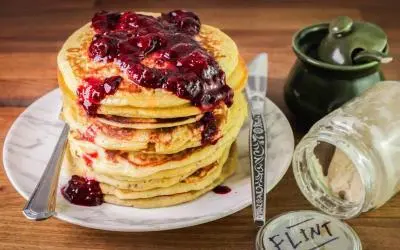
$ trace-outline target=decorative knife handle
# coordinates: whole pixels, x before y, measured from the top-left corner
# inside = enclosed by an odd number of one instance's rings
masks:
[[[267,151],[266,124],[264,119],[263,112],[261,113],[253,113],[252,116],[249,137],[251,167],[251,169],[253,205],[253,217],[254,221],[257,226],[261,226],[265,224],[266,198],[267,191],[266,188],[266,171]]]
[[[40,180],[31,196],[23,210],[23,214],[29,219],[34,220],[43,220],[48,218],[54,215],[55,211],[56,201],[56,193],[61,165],[62,165],[63,158],[69,130],[69,126],[65,124],[62,131],[55,148],[48,163],[44,172],[42,175]]]

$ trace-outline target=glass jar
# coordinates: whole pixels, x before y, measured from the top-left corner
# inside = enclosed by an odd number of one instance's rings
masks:
[[[297,146],[293,158],[293,170],[298,185],[304,195],[313,205],[326,213],[344,219],[355,217],[362,213],[381,206],[400,190],[400,82],[386,81],[378,84],[334,111],[316,123],[305,136]]]

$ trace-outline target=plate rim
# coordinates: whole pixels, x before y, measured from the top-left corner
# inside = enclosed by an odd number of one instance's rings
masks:
[[[65,222],[84,227],[99,230],[123,232],[141,232],[162,231],[190,227],[218,220],[233,214],[251,205],[251,198],[229,210],[222,212],[217,215],[205,216],[198,218],[185,221],[162,223],[147,225],[134,225],[130,224],[129,226],[113,225],[101,226],[101,224],[84,221],[56,212],[53,217]],[[12,132],[16,129],[17,124],[21,122],[23,115],[34,105],[41,100],[59,91],[59,87],[46,93],[42,96],[38,98],[27,107],[18,116],[13,122],[8,131],[5,138],[2,151],[3,155],[2,159],[6,177],[10,182],[13,187],[25,200],[29,199],[28,194],[25,194],[10,175],[10,167],[6,167],[9,155],[6,151],[6,145],[8,145],[11,137]],[[283,115],[283,119],[290,129],[290,141],[292,146],[290,149],[290,153],[291,157],[287,157],[287,161],[282,169],[281,173],[267,191],[267,193],[271,192],[279,183],[287,172],[291,164],[293,154],[295,145],[293,130],[286,116],[280,108],[271,100],[267,97],[263,98],[268,104],[272,104],[276,110],[277,110]]]

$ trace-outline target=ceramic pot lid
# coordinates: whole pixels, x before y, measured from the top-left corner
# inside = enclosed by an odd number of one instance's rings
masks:
[[[342,65],[350,65],[366,63],[373,61],[379,61],[385,63],[391,61],[384,51],[387,46],[387,35],[380,27],[374,24],[366,22],[354,22],[350,17],[344,16],[340,16],[331,21],[329,25],[329,32],[325,38],[322,41],[318,49],[318,55],[320,60],[331,64]]]

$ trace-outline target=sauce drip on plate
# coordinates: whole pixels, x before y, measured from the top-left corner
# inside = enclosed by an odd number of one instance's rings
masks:
[[[73,175],[66,186],[61,189],[62,195],[70,202],[77,205],[88,206],[95,206],[103,204],[103,194],[100,187],[99,182],[75,175]]]
[[[231,192],[231,190],[228,186],[220,185],[216,187],[213,190],[214,193],[221,194],[226,194],[230,192]]]

